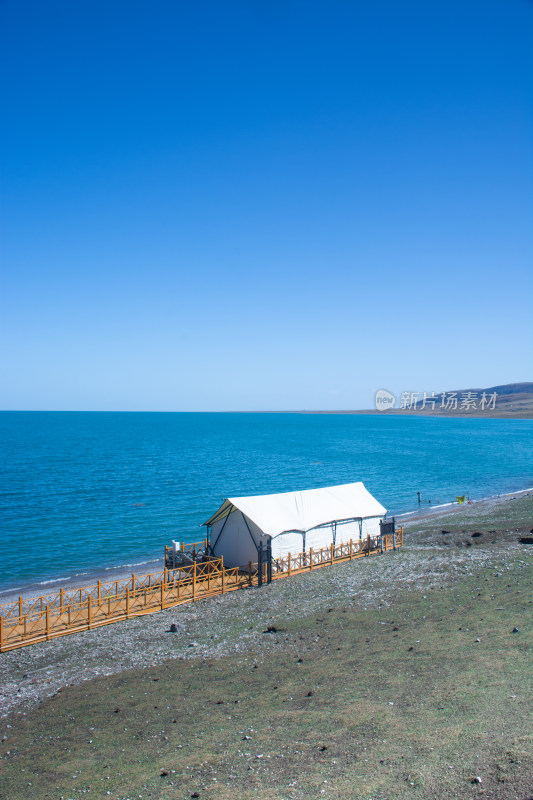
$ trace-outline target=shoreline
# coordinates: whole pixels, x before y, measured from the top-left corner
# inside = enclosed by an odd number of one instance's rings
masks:
[[[456,501],[439,505],[421,508],[417,510],[394,515],[395,519],[400,519],[404,522],[419,520],[424,520],[427,518],[436,519],[442,516],[446,516],[457,510],[466,510],[473,507],[487,506],[485,507],[495,506],[502,502],[506,502],[507,498],[516,497],[533,494],[533,487],[528,487],[524,489],[502,493],[468,501],[460,504]]]
[[[376,415],[384,417],[388,416],[411,417],[425,417],[449,419],[506,419],[529,420],[533,419],[533,411],[529,409],[520,409],[515,411],[511,410],[499,409],[475,413],[463,412],[456,412],[456,413],[427,410],[413,410],[396,408],[382,411],[376,409],[334,410],[304,410],[280,412],[262,412],[265,413],[285,413],[308,414],[329,414],[352,415]],[[262,413],[260,412],[250,412],[253,413]]]
[[[43,597],[53,594],[60,588],[69,589],[77,589],[94,585],[97,581],[110,582],[130,578],[133,573],[139,577],[160,571],[164,568],[163,557],[158,558],[149,558],[129,564],[104,567],[98,570],[92,569],[74,575],[29,582],[23,586],[0,588],[0,606],[10,604],[17,601],[20,596],[24,599]],[[406,523],[430,520],[448,516],[458,511],[483,507],[489,509],[506,502],[508,498],[526,496],[533,493],[533,487],[528,487],[523,489],[492,495],[460,504],[456,501],[434,506],[426,506],[410,511],[386,515],[389,519],[393,517],[402,525]],[[134,570],[135,566],[144,566],[143,570]]]
[[[314,626],[326,608],[349,605],[363,614],[389,614],[385,609],[395,607],[397,597],[406,593],[415,599],[433,589],[451,587],[482,569],[498,575],[509,568],[509,561],[529,557],[532,548],[517,542],[520,534],[528,536],[533,523],[533,489],[470,505],[446,509],[447,531],[441,531],[440,514],[405,520],[404,546],[396,553],[323,568],[265,586],[260,590],[239,591],[184,605],[7,652],[0,658],[0,718],[14,712],[24,715],[66,686],[76,686],[94,678],[123,674],[130,670],[185,664],[204,666],[207,659],[235,658],[239,663],[260,664],[276,650],[276,637],[265,637],[265,628],[274,622],[309,618]],[[169,633],[170,623],[177,623],[178,634]],[[476,539],[472,539],[472,531],[483,531]]]

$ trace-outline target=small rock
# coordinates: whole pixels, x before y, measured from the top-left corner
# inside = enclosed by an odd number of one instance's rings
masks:
[[[482,781],[481,777],[477,776],[473,778],[472,781],[473,784],[481,784],[482,782]]]
[[[191,798],[199,798],[200,796],[199,792],[195,792],[191,794]]]
[[[306,697],[310,697],[313,696],[313,691],[309,691],[306,696]]]
[[[160,776],[163,777],[168,776],[168,774],[169,774],[167,770],[161,770]]]
[[[518,633],[519,631],[520,630],[516,627],[514,627],[512,631],[514,633]]]
[[[173,623],[170,625],[169,632],[176,633],[179,631],[177,624]]]
[[[190,644],[189,642],[189,647],[197,647],[198,645],[198,643],[196,642],[191,642]]]
[[[323,745],[319,748],[322,752],[324,751],[328,749],[329,748],[325,745]]]
[[[481,640],[478,638],[476,638],[475,641],[475,643],[480,643]]]
[[[247,740],[251,740],[252,738],[252,737],[248,735],[244,735],[242,739],[243,741]]]
[[[115,708],[114,713],[118,713],[120,712],[120,708]]]

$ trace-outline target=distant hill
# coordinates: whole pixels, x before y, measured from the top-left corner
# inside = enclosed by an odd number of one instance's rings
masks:
[[[444,391],[435,394],[435,409],[428,401],[423,409],[423,393],[415,393],[415,407],[401,408],[401,395],[396,398],[397,407],[381,411],[374,408],[365,410],[345,410],[301,411],[297,413],[352,414],[405,415],[449,416],[454,417],[533,418],[533,382],[522,382],[489,387]],[[445,399],[444,407],[442,403],[443,394]]]
[[[498,385],[486,388],[476,388],[453,390],[438,393],[439,402],[435,403],[434,409],[428,404],[423,408],[423,396],[419,398],[415,408],[395,408],[388,411],[378,413],[434,415],[445,416],[481,416],[500,417],[533,418],[533,382],[523,382],[502,385]],[[442,399],[443,395],[445,401],[443,406]]]

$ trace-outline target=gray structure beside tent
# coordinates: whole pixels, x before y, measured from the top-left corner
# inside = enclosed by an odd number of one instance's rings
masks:
[[[294,492],[246,497],[228,498],[205,524],[208,531],[209,552],[215,556],[223,556],[225,567],[245,567],[250,562],[257,562],[259,546],[267,546],[274,559],[294,554],[360,540],[381,535],[380,523],[384,520],[386,510],[368,491],[361,482],[338,486]]]

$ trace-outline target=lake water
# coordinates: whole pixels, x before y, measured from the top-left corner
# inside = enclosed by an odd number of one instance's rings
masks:
[[[533,486],[532,464],[533,420],[403,418],[374,415],[175,413],[1,412],[0,417],[1,456],[0,471],[0,592],[31,586],[37,594],[53,589],[53,581],[99,574],[112,567],[125,566],[141,573],[150,559],[162,558],[163,546],[173,539],[190,542],[202,540],[206,529],[201,526],[226,497],[314,488],[361,480],[391,514],[417,510],[417,491],[421,492],[424,508],[453,501],[457,495],[468,494],[474,499]]]

